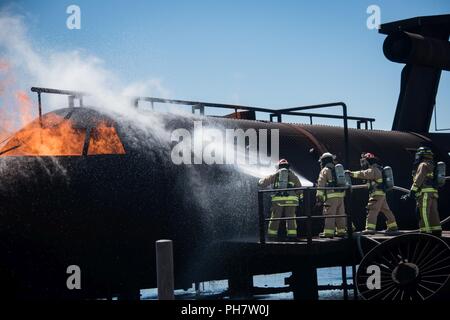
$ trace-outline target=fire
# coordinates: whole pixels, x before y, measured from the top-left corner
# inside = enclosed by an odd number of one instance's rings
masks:
[[[15,79],[11,66],[8,61],[0,59],[0,157],[5,156],[72,156],[116,154],[126,154],[115,128],[102,121],[88,132],[83,128],[76,126],[71,119],[67,119],[54,113],[50,113],[39,119],[33,121],[37,116],[35,107],[26,92],[22,90],[17,90]],[[16,130],[17,132],[11,137]]]
[[[32,109],[32,104],[31,100],[27,94],[23,91],[18,91],[16,94],[16,99],[18,103],[19,107],[19,111],[20,119],[22,126],[27,124],[31,122],[34,117],[33,118]]]
[[[90,141],[89,144],[88,155],[103,154],[125,154],[125,151],[121,142],[118,136],[114,127],[107,127],[106,123],[102,123],[91,131]]]
[[[36,110],[33,106],[32,101],[24,90],[18,90],[14,75],[14,71],[9,62],[3,59],[0,59],[0,144],[15,131],[27,124],[31,122],[36,115]]]
[[[39,119],[33,122],[15,134],[0,151],[0,156],[81,156],[85,148],[86,140],[86,130],[75,127],[70,119],[66,119],[55,114],[51,113],[42,118],[42,126]],[[96,127],[91,130],[88,147],[87,155],[110,154],[125,154],[124,148],[114,128],[106,126],[106,123],[101,123]]]
[[[0,152],[7,156],[52,156],[63,155],[67,156],[72,155],[81,155],[84,143],[84,132],[74,129],[70,121],[54,114],[50,114],[45,119],[45,126],[41,127],[39,120],[33,122],[15,134],[7,143]],[[48,125],[52,123],[56,123],[56,125]]]

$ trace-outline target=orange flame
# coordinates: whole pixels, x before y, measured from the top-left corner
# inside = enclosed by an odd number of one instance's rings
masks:
[[[38,119],[15,134],[0,151],[0,156],[81,156],[85,147],[86,137],[86,130],[74,128],[72,121],[69,120],[55,114],[48,114],[42,119],[45,124],[42,127]],[[89,139],[88,155],[111,154],[125,154],[124,148],[116,131],[113,127],[109,127],[104,123],[100,123],[97,127],[92,129]]]
[[[0,59],[0,141],[2,141],[12,133],[26,124],[31,122],[35,115],[32,102],[31,100],[25,92],[16,88],[15,78],[13,73],[13,69],[7,61]]]
[[[27,124],[31,122],[34,117],[33,118],[32,111],[32,104],[31,100],[27,94],[23,91],[18,91],[16,94],[16,99],[19,105],[19,111],[20,119],[22,126]]]
[[[114,127],[108,127],[105,123],[101,123],[99,126],[91,131],[89,146],[88,155],[101,154],[125,154],[125,151],[121,142],[118,136]]]
[[[7,156],[50,156],[63,155],[67,156],[72,155],[81,155],[84,143],[84,131],[73,129],[71,122],[57,115],[51,114],[45,117],[46,122],[55,123],[59,123],[58,125],[45,127],[41,127],[39,121],[35,121],[15,134],[2,149],[0,152]]]
[[[75,127],[70,119],[66,119],[53,113],[48,114],[40,119],[33,121],[37,115],[36,109],[25,91],[16,89],[13,73],[10,64],[5,60],[0,59],[0,156],[81,156],[85,150],[88,155],[111,154],[125,154],[124,148],[114,127],[109,126],[105,123],[99,123],[97,127],[91,129],[89,139],[86,139],[86,130]],[[23,128],[9,138],[8,137],[19,128]]]

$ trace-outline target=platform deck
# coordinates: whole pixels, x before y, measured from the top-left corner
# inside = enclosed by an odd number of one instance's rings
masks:
[[[229,250],[233,250],[237,256],[248,257],[257,257],[262,260],[265,258],[270,259],[277,258],[284,259],[289,258],[298,260],[298,258],[307,258],[309,263],[316,265],[317,267],[334,266],[339,266],[346,264],[350,265],[354,255],[359,256],[357,252],[357,244],[356,240],[360,233],[356,232],[353,237],[354,241],[351,241],[347,238],[340,238],[336,237],[331,239],[325,238],[313,237],[310,245],[308,245],[307,239],[300,239],[296,241],[267,241],[264,244],[260,243],[258,238],[252,237],[228,240],[221,244]],[[408,231],[401,231],[395,234],[385,234],[381,232],[371,235],[360,235],[364,237],[375,241],[373,243],[386,241],[396,236],[408,233]],[[443,231],[442,239],[450,245],[450,231]]]

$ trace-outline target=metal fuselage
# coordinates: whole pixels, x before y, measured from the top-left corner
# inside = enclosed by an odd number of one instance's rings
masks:
[[[221,241],[251,236],[256,239],[258,227],[257,202],[257,179],[242,172],[232,165],[174,165],[170,159],[170,142],[164,145],[145,132],[130,130],[130,124],[116,120],[115,126],[125,149],[126,154],[66,156],[4,156],[0,158],[0,254],[3,273],[18,297],[70,296],[97,297],[112,293],[156,286],[154,244],[157,239],[168,238],[174,241],[175,278],[178,287],[188,287],[192,282],[228,278],[230,255],[220,250]],[[343,158],[344,142],[342,128],[201,117],[197,119],[210,126],[234,129],[279,129],[280,157],[288,159],[294,171],[311,181],[315,181],[320,170],[317,160],[320,153],[327,151],[337,154],[338,160]],[[349,129],[350,150],[349,169],[358,169],[360,152],[367,151],[377,154],[384,164],[393,167],[396,185],[409,188],[415,148],[429,138],[439,152],[438,159],[450,164],[448,149],[450,134],[431,134],[426,137],[410,133]],[[399,202],[400,193],[394,192],[387,197],[402,229],[413,229],[418,226],[414,205]],[[368,193],[358,189],[351,196],[351,210],[357,229],[364,226]],[[69,292],[66,286],[68,265],[79,265],[83,273],[82,290]],[[161,117],[168,135],[176,128],[193,129],[193,119],[172,115]],[[441,219],[446,216],[450,207],[450,189],[447,185],[441,190],[440,205]],[[253,274],[286,271],[284,264],[254,267]],[[76,108],[73,117],[77,117],[77,126],[83,126],[83,115],[94,112],[87,108]],[[320,232],[321,223],[314,224],[314,232]]]

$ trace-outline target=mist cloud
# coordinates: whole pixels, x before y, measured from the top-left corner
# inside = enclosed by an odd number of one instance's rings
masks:
[[[81,50],[56,51],[51,48],[35,48],[29,36],[25,17],[2,10],[0,16],[0,97],[2,104],[0,108],[7,110],[9,114],[18,109],[16,95],[18,91],[28,93],[31,86],[38,86],[87,92],[91,94],[86,100],[89,104],[125,115],[132,116],[133,112],[130,107],[130,98],[134,96],[156,96],[166,98],[170,97],[170,90],[164,87],[161,80],[157,78],[150,78],[131,83],[123,83],[115,72],[107,68],[103,60],[96,56]],[[67,97],[52,95],[46,95],[45,111],[63,107],[67,105]],[[19,122],[19,126],[24,124]]]

